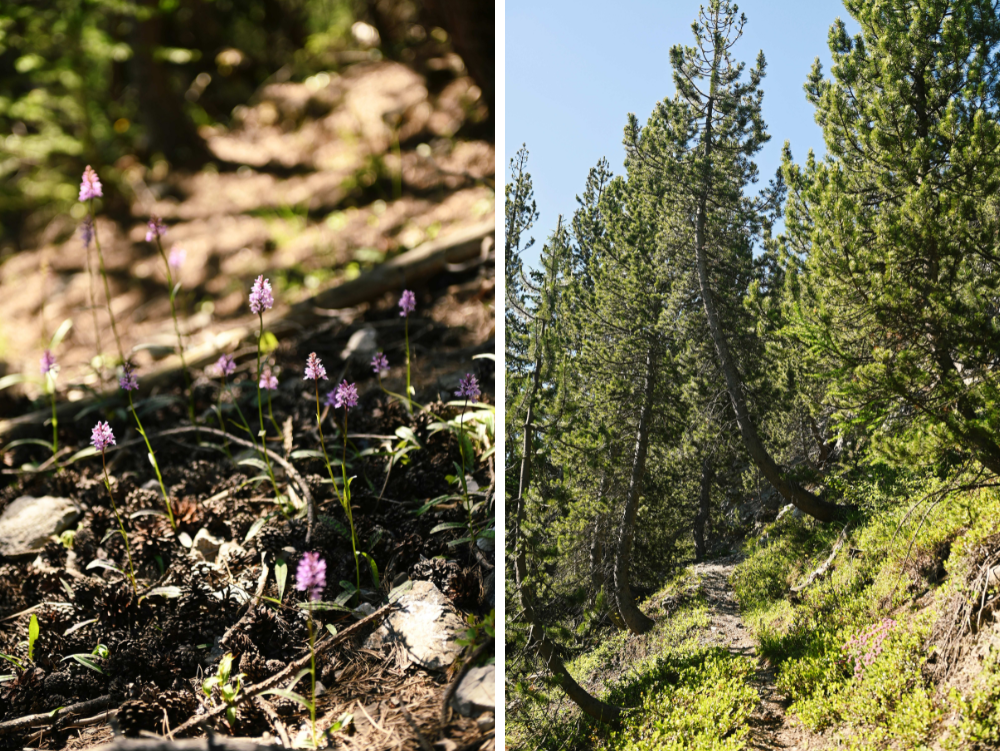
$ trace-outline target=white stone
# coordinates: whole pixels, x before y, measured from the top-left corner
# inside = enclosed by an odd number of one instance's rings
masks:
[[[0,515],[0,553],[4,556],[21,556],[33,554],[41,550],[53,535],[58,535],[72,525],[80,517],[80,511],[71,499],[47,496],[37,498],[30,496],[21,496],[10,503]]]
[[[495,664],[470,669],[456,689],[451,701],[453,708],[461,714],[468,717],[476,716],[484,712],[495,712]]]
[[[357,331],[351,336],[346,347],[341,353],[341,359],[346,361],[353,356],[357,361],[364,362],[370,360],[376,352],[378,347],[376,330],[372,327],[368,326]]]
[[[216,538],[211,535],[206,528],[201,528],[196,534],[192,542],[191,548],[195,555],[210,563],[215,562],[221,548],[223,541]]]
[[[456,640],[464,636],[465,624],[447,597],[431,582],[417,581],[407,593],[401,596],[396,607],[381,626],[367,640],[365,646],[376,650],[388,643],[400,648],[400,663],[404,668],[412,662],[431,670],[446,670],[463,650]]]

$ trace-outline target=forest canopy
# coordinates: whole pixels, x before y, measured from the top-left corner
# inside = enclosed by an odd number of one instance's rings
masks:
[[[928,488],[951,482],[969,489],[994,482],[1000,471],[998,268],[997,150],[1000,143],[1000,21],[995,4],[978,0],[845,0],[861,32],[852,37],[839,19],[829,29],[830,71],[817,61],[803,86],[827,145],[825,156],[794,155],[786,142],[778,175],[762,182],[754,159],[770,137],[761,112],[767,69],[763,50],[748,64],[740,40],[747,21],[733,2],[711,0],[693,25],[693,40],[669,49],[675,94],[659,102],[644,122],[629,113],[624,131],[625,167],[617,176],[603,158],[589,173],[573,217],[560,217],[534,269],[523,261],[537,217],[526,146],[511,160],[506,189],[507,261],[507,645],[509,742],[546,732],[556,747],[581,739],[541,709],[566,694],[594,721],[617,723],[636,695],[584,685],[579,667],[615,629],[643,635],[660,622],[641,601],[690,564],[740,547],[755,551],[776,519],[791,514],[819,528],[847,529],[894,512],[911,497],[856,492],[870,478]]]

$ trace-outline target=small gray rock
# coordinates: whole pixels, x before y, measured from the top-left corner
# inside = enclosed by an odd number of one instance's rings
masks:
[[[377,333],[374,327],[369,326],[356,331],[350,338],[345,349],[341,353],[341,359],[346,361],[353,356],[357,361],[364,362],[370,360],[377,350],[378,346],[377,337]]]
[[[219,553],[223,541],[216,538],[211,535],[206,528],[201,528],[196,534],[192,543],[192,551],[208,563],[214,563]]]
[[[451,701],[453,708],[462,715],[468,717],[473,717],[485,712],[495,712],[495,664],[470,669],[456,689]]]
[[[412,662],[431,670],[446,670],[463,650],[455,641],[464,635],[465,625],[450,601],[433,583],[426,581],[416,581],[410,591],[400,597],[397,608],[389,615],[383,625],[372,634],[365,643],[366,648],[378,649],[386,643],[401,647],[400,661],[403,668]]]
[[[58,535],[76,522],[80,515],[80,511],[71,499],[48,496],[36,498],[31,496],[21,496],[9,504],[0,516],[0,555],[11,557],[24,556],[38,553],[53,535]]]

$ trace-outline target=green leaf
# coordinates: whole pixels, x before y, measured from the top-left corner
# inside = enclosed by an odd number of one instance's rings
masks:
[[[55,351],[61,343],[74,324],[73,323],[72,319],[65,319],[58,328],[50,341],[49,349]]]
[[[389,592],[388,597],[389,602],[391,603],[395,602],[407,592],[413,588],[413,581],[408,580],[394,588]]]
[[[336,628],[333,624],[326,624],[326,628],[331,634],[335,636],[338,632]]]
[[[483,353],[472,356],[472,360],[483,359],[489,359],[495,361],[495,354],[491,353]]]
[[[2,390],[27,380],[24,375],[19,373],[17,374],[11,374],[0,378],[0,390]]]
[[[266,472],[267,470],[267,466],[264,462],[257,458],[253,457],[245,459],[238,462],[238,465],[244,465],[251,466],[259,470]]]
[[[327,732],[329,733],[336,732],[346,729],[353,721],[353,715],[345,712],[338,720],[331,725]]]
[[[96,559],[86,566],[86,571],[95,568],[103,568],[111,570],[123,575],[124,575],[121,569],[106,560],[100,559]],[[118,529],[113,531],[118,532]]]
[[[278,588],[278,597],[279,603],[283,598],[284,592],[286,587],[288,570],[287,564],[282,558],[277,558],[275,565],[275,575]]]
[[[323,459],[324,457],[323,453],[319,450],[307,449],[302,449],[291,452],[290,457],[293,459],[299,459],[312,458]]]
[[[326,611],[333,610],[337,611],[350,612],[349,608],[343,606],[339,596],[334,602],[324,601],[319,601],[301,602],[297,604],[299,608],[309,611]],[[353,593],[348,593],[348,599]]]
[[[422,447],[413,430],[405,425],[395,430],[395,435],[402,439],[414,444],[421,449]]]
[[[93,456],[99,455],[97,449],[92,446],[90,446],[74,453],[67,461],[69,465],[81,459]]]
[[[465,537],[450,541],[446,544],[450,547],[456,547],[461,544],[471,542],[473,538],[469,537]]]
[[[270,518],[270,514],[268,516],[259,518],[252,524],[243,542],[247,542],[253,538],[263,527]]]
[[[19,439],[6,444],[3,448],[4,452],[16,447],[23,445],[37,445],[45,447],[51,451],[52,447],[52,443],[44,440],[32,438],[27,438],[23,439]]]
[[[165,597],[166,598],[177,598],[181,596],[182,590],[177,586],[169,585],[171,586],[163,586],[154,588],[147,593],[147,597],[156,595]]]
[[[455,500],[459,497],[451,495],[443,495],[445,496],[440,496],[429,501],[419,508],[415,513],[416,516],[420,516],[439,504],[445,503],[452,500]]]
[[[268,354],[276,350],[279,345],[277,337],[270,331],[264,331],[259,342],[260,349],[263,354]]]
[[[73,659],[85,666],[99,673],[103,674],[103,670],[97,664],[91,655],[85,654],[74,654],[64,657],[62,661]]]
[[[270,694],[277,695],[287,699],[295,701],[299,703],[307,709],[311,709],[312,703],[305,697],[295,692],[284,689],[271,689],[259,693],[258,695],[262,696]]]
[[[450,529],[463,529],[467,526],[465,522],[445,522],[435,526],[431,531],[430,534],[434,534],[438,532]]]
[[[380,587],[380,582],[378,570],[376,563],[373,558],[366,553],[360,551],[359,555],[364,556],[368,561],[371,573],[376,589],[377,591]]]
[[[52,710],[47,714],[51,718],[55,717],[56,715],[60,710],[64,708],[64,705],[56,708]]]
[[[67,636],[93,623],[97,622],[98,618],[93,618],[77,623],[70,627],[65,631],[63,635]]]
[[[311,675],[311,668],[301,668],[292,680],[286,687],[286,690],[290,690],[294,688],[301,679],[307,675]]]
[[[29,622],[28,637],[28,652],[29,660],[34,661],[34,647],[39,635],[39,626],[37,616],[32,614]]]

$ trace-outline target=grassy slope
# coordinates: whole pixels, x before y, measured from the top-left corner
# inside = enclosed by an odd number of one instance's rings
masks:
[[[855,479],[844,494],[865,511],[847,530],[845,542],[827,573],[794,598],[789,590],[827,558],[842,530],[788,514],[745,544],[746,559],[737,567],[732,580],[745,620],[759,643],[759,653],[776,667],[778,689],[790,700],[785,722],[800,723],[826,739],[831,747],[854,749],[974,749],[1000,746],[1000,670],[997,651],[986,646],[991,639],[1000,645],[1000,625],[992,620],[982,628],[975,656],[943,682],[935,678],[942,629],[959,602],[972,600],[969,580],[987,553],[1000,549],[1000,492],[990,489],[931,495],[944,489],[935,479],[906,480],[874,473]],[[602,635],[594,648],[569,663],[572,674],[605,700],[636,708],[622,729],[614,732],[586,720],[563,699],[558,687],[539,691],[539,701],[529,710],[531,735],[523,724],[508,723],[509,748],[690,749],[744,749],[749,743],[747,720],[759,700],[752,683],[755,670],[752,660],[699,644],[698,634],[709,622],[696,577],[688,573],[667,584],[644,608],[659,619],[655,630],[637,638],[621,632]],[[677,606],[668,617],[658,607],[666,598]],[[913,514],[905,516],[915,502],[929,497]]]

